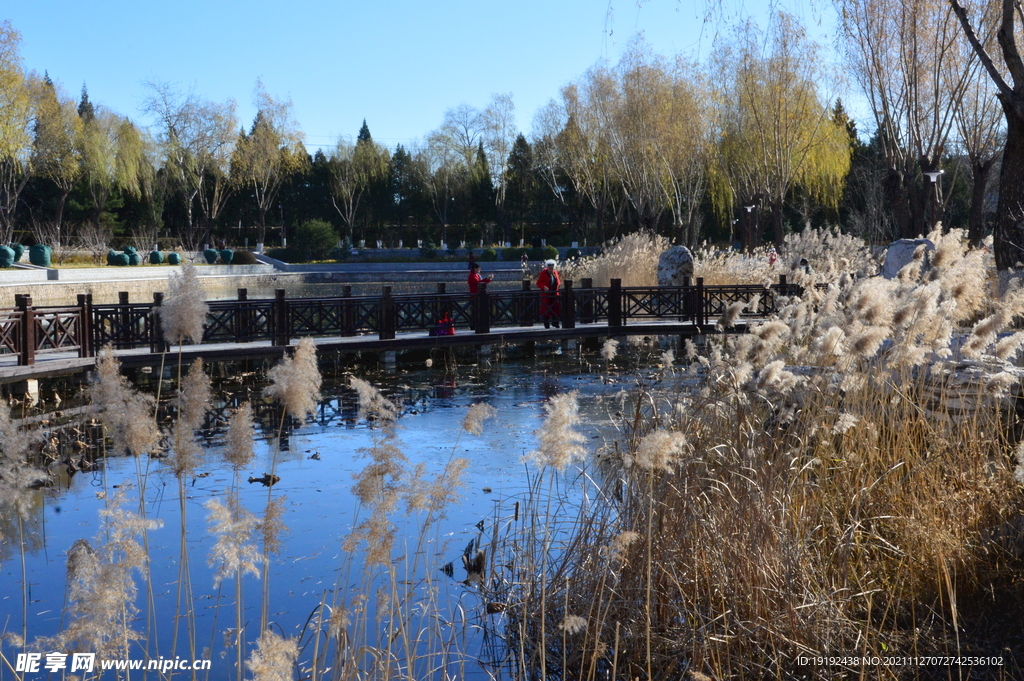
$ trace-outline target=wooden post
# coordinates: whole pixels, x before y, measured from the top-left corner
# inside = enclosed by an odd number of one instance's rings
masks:
[[[684,275],[682,282],[683,289],[682,296],[682,311],[683,315],[679,321],[686,321],[694,319],[694,309],[691,278]]]
[[[20,365],[31,365],[35,364],[36,340],[36,328],[31,294],[15,294],[15,306],[22,312],[21,327],[21,350],[19,361]]]
[[[238,288],[237,291],[237,305],[234,312],[232,329],[235,342],[246,342],[251,340],[251,327],[252,317],[250,308],[244,304],[248,301],[247,294],[247,288]]]
[[[438,282],[436,285],[436,292],[433,304],[431,305],[433,319],[431,324],[428,328],[428,333],[432,330],[435,324],[445,316],[445,314],[450,314],[450,303],[447,299],[446,282]]]
[[[77,294],[77,302],[80,309],[78,327],[77,331],[79,344],[79,357],[93,357],[91,331],[91,299],[85,294]]]
[[[391,286],[383,286],[383,294],[379,304],[378,321],[378,336],[380,340],[390,340],[395,338],[395,318],[394,320],[395,306]]]
[[[702,326],[707,324],[707,307],[705,299],[704,284],[703,277],[696,277],[696,290],[695,294],[696,306],[696,315],[695,320],[697,324]]]
[[[528,327],[533,327],[536,316],[536,308],[532,303],[537,300],[536,296],[532,295],[532,282],[527,279],[523,279],[521,285],[521,292],[519,298],[519,308],[517,316],[521,325]]]
[[[168,348],[168,344],[165,342],[162,325],[162,318],[160,314],[160,307],[162,306],[164,295],[162,292],[153,292],[152,322],[150,326],[151,331],[150,344],[150,353],[160,353],[165,352]]]
[[[491,320],[490,315],[489,299],[486,282],[480,282],[478,291],[475,301],[473,301],[474,315],[474,329],[477,334],[485,333],[489,333]]]
[[[563,291],[561,297],[560,315],[561,319],[561,324],[563,328],[575,328],[576,324],[575,315],[575,300],[572,280],[567,280],[563,282]]]
[[[134,347],[134,334],[131,329],[130,312],[128,308],[130,301],[129,292],[118,292],[118,305],[122,306],[119,311],[120,329],[120,333],[115,338],[114,348],[130,348]]]
[[[275,346],[285,346],[289,345],[290,339],[287,300],[285,289],[275,289],[274,311],[273,338],[272,344]]]
[[[342,336],[352,336],[356,335],[355,324],[355,317],[353,303],[350,299],[352,298],[352,289],[351,285],[344,285],[342,291],[342,307]]]
[[[592,287],[593,289],[593,279],[588,277],[581,279],[581,290],[580,294],[581,310],[581,323],[588,324],[594,322],[594,305]]]
[[[608,296],[608,323],[609,327],[621,327],[624,323],[622,308],[622,292],[621,279],[611,279],[611,284]]]

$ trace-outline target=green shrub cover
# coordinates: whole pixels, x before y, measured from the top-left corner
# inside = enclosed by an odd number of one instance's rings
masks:
[[[124,253],[128,254],[137,253],[137,249],[132,246],[128,246],[124,248]]]
[[[129,255],[124,253],[115,253],[115,255],[113,256],[111,264],[117,266],[128,266],[130,261],[129,260]]]
[[[219,252],[221,261],[226,265],[231,265],[233,261],[234,256],[234,252],[229,249],[224,249]]]
[[[36,244],[31,247],[29,251],[29,257],[31,264],[41,267],[50,267],[51,261],[52,250],[50,247],[43,244]]]
[[[14,253],[14,262],[19,262],[24,254],[25,250],[25,246],[20,243],[12,243],[10,246]]]
[[[530,260],[544,261],[551,259],[557,260],[559,256],[558,250],[554,246],[548,245],[549,246],[530,248],[529,255]]]
[[[529,251],[524,248],[504,248],[501,252],[503,262],[504,261],[511,262],[521,260],[522,253],[527,253],[529,256]]]
[[[492,262],[497,260],[498,254],[496,250],[492,248],[489,248],[482,251],[479,257],[480,261]]]
[[[267,257],[287,263],[294,263],[301,262],[301,255],[296,249],[289,247],[287,248],[278,248],[272,249],[267,252]]]
[[[219,256],[219,254],[217,250],[210,248],[204,250],[203,255],[207,263],[211,265],[215,264]]]
[[[164,258],[163,254],[159,251],[152,251],[149,255],[149,262],[152,264],[161,264],[164,262]]]
[[[140,255],[136,252],[127,252],[126,250],[125,254],[128,258],[128,264],[131,266],[137,266],[142,263],[142,259]]]
[[[15,252],[12,248],[5,246],[0,246],[0,268],[8,268],[12,266],[15,261]]]
[[[177,265],[181,264],[181,255],[176,252],[170,252],[167,256],[167,262],[171,265]]]
[[[294,238],[294,247],[300,254],[302,259],[308,261],[323,260],[328,258],[334,248],[338,245],[340,238],[334,227],[327,221],[315,219],[302,223],[296,231]]]
[[[255,265],[260,263],[253,253],[243,249],[234,251],[232,264],[239,265]]]
[[[118,254],[115,250],[111,249],[107,251],[106,260],[108,266],[113,266],[117,265],[116,258]]]

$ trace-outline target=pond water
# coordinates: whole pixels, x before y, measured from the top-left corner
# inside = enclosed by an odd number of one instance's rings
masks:
[[[462,553],[494,517],[508,515],[529,483],[523,456],[533,449],[548,397],[578,389],[583,432],[591,452],[615,436],[612,415],[618,407],[617,393],[630,386],[630,377],[602,378],[575,361],[555,356],[524,362],[497,364],[486,370],[479,367],[402,369],[392,374],[361,375],[403,407],[396,434],[410,466],[424,464],[427,476],[439,474],[454,455],[470,461],[456,499],[426,536],[425,559],[431,572],[450,562],[456,567],[439,598],[466,605],[477,598],[473,586],[463,584]],[[270,617],[276,632],[297,637],[321,602],[332,603],[339,593],[349,600],[368,584],[359,578],[362,557],[343,552],[342,541],[365,514],[352,493],[353,475],[369,463],[363,452],[382,434],[374,424],[359,419],[355,392],[339,381],[326,386],[318,417],[285,432],[274,471],[280,478],[270,494],[285,502],[283,547],[270,563]],[[134,627],[148,637],[144,643],[150,657],[192,657],[181,623],[176,649],[174,628],[181,559],[181,520],[178,482],[161,460],[118,458],[107,461],[104,470],[76,473],[64,487],[41,489],[27,531],[28,640],[54,635],[62,628],[67,551],[78,538],[96,542],[101,529],[100,512],[118,491],[127,491],[129,510],[138,509],[139,465],[144,474],[146,489],[142,504],[148,519],[162,521],[163,527],[147,533],[155,616],[149,618],[143,581],[137,574],[139,614]],[[209,531],[207,501],[224,498],[232,484],[233,472],[222,460],[223,422],[213,423],[197,478],[185,482],[185,541],[195,602],[195,651],[214,662],[203,678],[236,678],[234,649],[226,645],[224,632],[235,625],[234,580],[228,578],[216,589],[208,559],[215,540]],[[0,632],[20,634],[23,628],[21,562],[16,544],[17,530],[7,518],[0,573]],[[257,460],[242,473],[241,504],[259,517],[268,499],[267,487],[244,480],[269,472],[277,438],[269,418],[256,432]],[[247,658],[260,629],[261,579],[244,576]],[[394,514],[399,531],[392,565],[407,565],[422,517],[405,515]],[[461,424],[469,405],[484,401],[498,411],[479,437],[462,431]],[[492,678],[471,663],[458,677]],[[239,394],[220,394],[222,408],[238,404]],[[20,651],[7,643],[2,650],[9,656]],[[472,651],[481,643],[463,642]]]

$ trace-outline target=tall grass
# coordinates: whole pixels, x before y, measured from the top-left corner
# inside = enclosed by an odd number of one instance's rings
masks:
[[[269,565],[287,512],[270,485],[262,518],[244,506],[238,474],[253,460],[253,408],[244,402],[227,423],[225,461],[234,473],[226,494],[207,503],[215,586],[234,580],[234,625],[225,635],[238,678],[335,680],[464,678],[470,670],[504,679],[928,678],[941,670],[853,663],[844,667],[801,665],[798,656],[1005,655],[1004,646],[1017,645],[1021,599],[1018,519],[1024,515],[1024,451],[1013,407],[1023,373],[1013,366],[1024,340],[1013,324],[1024,312],[1024,287],[1011,283],[999,298],[986,253],[969,250],[961,232],[930,235],[938,246],[929,263],[915,259],[892,281],[867,276],[876,261],[859,244],[840,235],[808,232],[791,238],[781,263],[806,256],[815,269],[803,279],[831,284],[782,303],[779,313],[741,335],[721,334],[657,356],[658,369],[618,397],[619,439],[593,452],[584,436],[576,393],[547,398],[535,448],[527,457],[529,493],[503,501],[456,561],[450,562],[444,521],[468,462],[455,456],[461,434],[435,475],[409,462],[400,430],[402,406],[362,379],[349,381],[372,439],[352,488],[359,505],[350,527],[341,529],[337,583],[293,607],[310,613],[299,635],[276,628],[269,611]],[[200,454],[196,438],[211,399],[209,380],[199,362],[179,384],[176,423],[156,429],[153,401],[132,389],[106,352],[92,394],[115,454],[136,457],[138,513],[128,513],[126,495],[110,494],[100,535],[69,547],[67,601],[61,633],[30,642],[26,623],[14,643],[131,657],[158,653],[152,615],[140,630],[136,577],[148,580],[146,494],[151,451],[178,480],[183,524],[186,487]],[[313,344],[306,340],[269,373],[265,397],[279,402],[278,447],[288,415],[300,423],[316,411],[322,385]],[[0,405],[0,505],[20,518],[42,473],[28,463],[31,438],[21,437],[5,405]],[[656,269],[657,239],[639,235],[588,273]],[[771,275],[758,255],[697,253],[698,268],[721,277]],[[193,605],[183,525],[178,597],[193,657],[217,631],[200,632],[188,615]],[[259,579],[263,597],[258,636],[249,636],[243,579]],[[468,409],[461,429],[472,435],[485,434],[496,411],[483,402]],[[608,374],[637,351],[610,342],[600,351]],[[1003,678],[1019,677],[1020,667],[1006,666]]]
[[[579,477],[583,501],[574,515],[550,518],[550,495],[533,497],[525,516],[496,547],[505,570],[494,582],[505,592],[522,677],[575,678],[832,678],[838,673],[913,679],[922,671],[852,663],[847,668],[800,666],[798,656],[1000,655],[1016,634],[983,627],[1002,598],[1018,603],[1020,558],[1010,550],[1007,535],[1024,510],[1012,449],[1013,418],[1004,397],[1023,377],[1004,362],[1021,347],[1018,334],[997,342],[997,334],[1024,310],[1024,292],[1016,286],[992,306],[981,252],[966,250],[962,234],[932,235],[942,256],[927,273],[911,264],[897,281],[845,278],[842,284],[789,302],[777,317],[741,337],[718,337],[700,360],[700,388],[692,391],[663,379],[656,391],[642,385],[624,415],[624,441]],[[955,329],[991,310],[961,337]]]

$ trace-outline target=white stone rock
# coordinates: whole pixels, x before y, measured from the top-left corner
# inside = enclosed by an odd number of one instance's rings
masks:
[[[693,277],[694,271],[693,255],[685,246],[673,246],[661,254],[659,258],[657,276],[658,286],[682,286],[684,277]]]
[[[882,269],[882,275],[889,280],[896,277],[901,269],[912,261],[915,252],[918,247],[923,245],[925,249],[922,273],[930,268],[930,252],[936,250],[933,242],[927,239],[900,239],[890,244],[886,253],[886,257]]]

